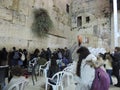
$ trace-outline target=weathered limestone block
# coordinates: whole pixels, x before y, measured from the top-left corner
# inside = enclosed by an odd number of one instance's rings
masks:
[[[12,9],[18,11],[19,7],[19,1],[21,0],[13,0],[12,7]]]
[[[44,8],[45,6],[45,4],[46,0],[35,0],[34,4],[35,8]],[[48,1],[47,0],[47,2],[48,2]]]
[[[8,51],[8,49],[11,49],[11,47],[16,46],[18,48],[26,48],[27,50],[27,40],[23,39],[21,39],[13,37],[0,37],[0,42],[1,40],[0,44],[0,48],[3,48],[3,46],[6,46]]]
[[[11,22],[10,22],[0,19],[0,37],[3,37],[1,36],[6,37],[10,36],[12,28],[12,26]]]
[[[3,0],[0,0],[0,8],[4,7],[3,6]]]
[[[14,11],[13,14],[13,23],[16,23],[14,22],[19,21],[19,13]]]
[[[92,34],[93,36],[93,29],[91,28],[87,28],[85,31],[86,34]]]
[[[3,24],[3,20],[0,19],[0,28]]]
[[[0,18],[5,20],[10,21],[12,20],[12,14],[11,10],[6,9],[4,8],[0,8]]]
[[[26,16],[22,14],[18,13],[20,12],[15,12],[14,10],[13,15],[13,23],[23,25],[27,24],[26,23]]]
[[[11,0],[0,0],[0,1],[4,1],[2,2],[3,6],[4,7],[5,7],[9,9],[11,8],[13,1]]]
[[[98,29],[98,25],[94,25],[93,28],[93,35],[98,36],[100,34]]]
[[[66,39],[62,38],[58,38],[56,37],[55,41],[54,41],[56,45],[54,46],[59,47],[63,47],[64,49],[65,45],[67,45],[67,43],[68,43]],[[61,42],[62,40],[62,44]],[[52,43],[51,44],[52,46]]]
[[[29,7],[29,1],[31,0],[20,0],[19,3],[19,11],[21,14],[28,15]]]

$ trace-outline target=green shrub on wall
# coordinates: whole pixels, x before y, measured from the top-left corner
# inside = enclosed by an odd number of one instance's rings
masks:
[[[35,9],[34,12],[34,20],[32,26],[32,31],[37,35],[40,37],[42,37],[46,36],[48,32],[52,29],[53,25],[53,24],[52,20],[51,20],[49,15],[47,11],[48,10],[46,10],[42,8],[38,9]]]

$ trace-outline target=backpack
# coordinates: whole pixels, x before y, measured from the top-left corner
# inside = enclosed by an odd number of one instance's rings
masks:
[[[13,57],[13,59],[19,59],[19,52],[17,51],[15,51]]]
[[[24,61],[25,60],[25,56],[22,52],[21,54],[21,60]]]
[[[91,89],[92,90],[109,90],[110,83],[110,79],[108,74],[101,68],[99,67],[100,68],[96,68],[95,71],[95,77],[92,84]]]

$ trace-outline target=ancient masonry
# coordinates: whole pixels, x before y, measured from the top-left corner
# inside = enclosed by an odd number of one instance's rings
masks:
[[[77,35],[81,35],[83,38],[83,44],[87,46],[96,47],[104,47],[109,49],[109,48],[113,47],[113,41],[114,43],[113,36],[113,15],[111,12],[109,0],[0,0],[0,49],[4,46],[10,49],[14,46],[18,47],[19,48],[27,48],[28,50],[32,50],[36,48],[44,48],[48,47],[53,48],[63,47],[67,46],[73,49],[76,44],[77,46]],[[31,26],[33,22],[34,14],[33,15],[33,10],[38,8],[43,8],[47,10],[53,22],[54,26],[53,30],[52,30],[48,36],[49,37],[40,38],[33,34],[32,29],[31,31]],[[118,18],[119,22],[120,18]]]
[[[45,47],[55,48],[68,46],[68,44],[70,41],[69,37],[71,36],[70,26],[69,15],[66,11],[66,4],[70,5],[69,4],[69,0],[60,1],[56,0],[0,0],[0,48],[2,48],[4,46],[10,49],[14,46],[18,47],[19,48],[26,48],[30,50],[37,48],[47,48]],[[33,10],[39,8],[43,8],[47,10],[54,24],[54,27],[52,31],[48,37],[40,38],[33,34],[31,30],[31,26],[33,21],[34,13],[33,15]],[[69,36],[68,34],[69,32]]]

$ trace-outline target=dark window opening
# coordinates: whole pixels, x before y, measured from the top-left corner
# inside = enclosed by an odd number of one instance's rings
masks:
[[[77,18],[77,26],[82,26],[82,17],[80,16],[78,17]]]
[[[66,4],[66,12],[69,13],[69,6],[70,5]]]
[[[117,0],[117,7],[119,11],[120,9],[120,0]]]
[[[86,18],[86,22],[89,23],[90,21],[90,17],[88,15]]]

